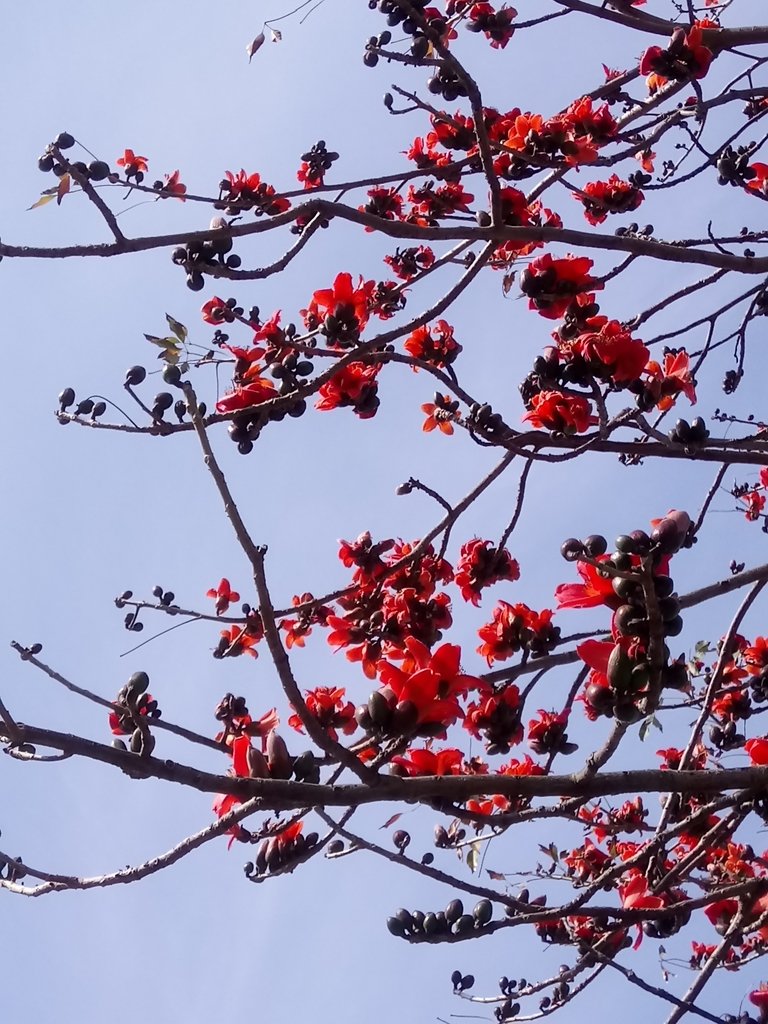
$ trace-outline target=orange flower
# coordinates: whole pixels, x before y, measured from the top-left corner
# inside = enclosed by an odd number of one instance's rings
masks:
[[[134,175],[138,172],[147,172],[148,168],[147,157],[136,155],[132,149],[126,149],[122,157],[116,160],[118,166],[124,167],[127,176]]]

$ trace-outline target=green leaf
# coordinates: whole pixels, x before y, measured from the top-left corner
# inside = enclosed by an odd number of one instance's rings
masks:
[[[186,327],[170,315],[166,313],[166,319],[169,326],[174,335],[182,342],[184,342],[188,335],[188,331]]]
[[[163,350],[157,358],[165,360],[168,364],[173,365],[177,364],[181,356],[181,349],[179,340],[175,337],[161,337],[145,334],[144,337],[151,343],[159,347]]]
[[[711,652],[712,649],[708,641],[698,641],[695,645],[694,652],[696,656],[701,657]]]
[[[472,873],[476,872],[479,864],[480,854],[480,842],[476,841],[471,844],[467,853],[466,860],[467,865]]]
[[[55,198],[55,193],[44,193],[37,201],[27,208],[27,210],[32,210],[43,206],[47,204]]]

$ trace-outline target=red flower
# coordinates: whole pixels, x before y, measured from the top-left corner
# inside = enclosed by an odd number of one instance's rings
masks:
[[[411,777],[457,775],[461,774],[461,767],[463,756],[461,751],[457,749],[447,749],[439,751],[435,751],[428,748],[409,749],[406,756],[396,756],[392,758],[391,764],[401,770],[397,773]]]
[[[233,624],[230,629],[221,631],[221,638],[220,645],[222,652],[230,656],[238,656],[245,653],[252,657],[258,657],[258,653],[254,648],[258,641],[258,637],[251,635],[243,628]]]
[[[685,349],[665,351],[663,365],[655,361],[649,361],[645,369],[649,377],[646,387],[652,396],[656,398],[658,409],[665,411],[673,406],[678,395],[683,393],[692,405],[696,403],[695,382],[690,371],[690,358]]]
[[[275,188],[262,181],[258,173],[248,174],[242,169],[237,174],[227,171],[220,185],[221,190],[228,202],[236,204],[238,209],[245,209],[256,208],[257,214],[265,214],[273,216],[286,211],[291,207],[288,199],[277,197]]]
[[[136,155],[132,149],[126,149],[122,157],[116,160],[116,164],[125,168],[126,177],[135,177],[148,171],[147,157]]]
[[[559,637],[559,629],[552,626],[552,611],[548,609],[536,613],[523,603],[512,605],[504,601],[499,601],[493,613],[493,620],[478,630],[478,636],[483,642],[476,652],[486,658],[489,666],[495,662],[505,660],[524,647],[534,655],[548,652]]]
[[[317,409],[324,411],[350,406],[359,418],[366,419],[374,416],[379,406],[378,389],[376,378],[381,367],[376,364],[366,364],[359,362],[352,362],[337,372],[318,390],[319,398],[315,405]]]
[[[435,258],[432,249],[426,246],[409,247],[404,250],[397,249],[394,255],[388,255],[384,257],[384,261],[398,278],[405,281],[410,281],[418,274],[430,268],[434,263]]]
[[[643,201],[644,196],[641,190],[629,182],[622,180],[614,173],[607,181],[599,181],[587,183],[582,192],[574,192],[573,196],[584,204],[584,215],[590,224],[597,225],[604,222],[609,214],[624,213],[636,210]]]
[[[225,301],[217,296],[214,296],[201,307],[202,317],[205,322],[217,326],[226,321],[228,315],[232,315],[230,309]]]
[[[242,799],[231,794],[218,794],[215,799],[212,808],[218,819],[220,819],[234,809],[242,804]],[[246,833],[242,826],[235,824],[225,833],[230,836],[228,844],[228,850],[236,839],[246,839]]]
[[[557,391],[541,391],[530,399],[531,410],[521,418],[531,423],[534,428],[570,435],[583,432],[599,421],[592,414],[592,407],[588,399],[581,395],[575,395]]]
[[[752,765],[763,766],[768,764],[768,738],[763,737],[749,740],[746,742],[744,748],[750,759]]]
[[[269,381],[260,377],[257,373],[253,373],[253,367],[249,374],[248,382],[242,385],[236,385],[233,391],[227,394],[215,404],[217,413],[223,414],[240,411],[255,406],[276,396],[277,392],[274,385]]]
[[[636,873],[623,885],[619,886],[619,895],[622,902],[622,906],[628,909],[662,909],[665,905],[664,897],[653,895],[650,891],[648,881],[643,874]]]
[[[721,899],[704,908],[704,913],[710,922],[716,929],[720,935],[725,934],[733,917],[737,913],[739,906],[738,900],[734,899]]]
[[[524,730],[520,720],[520,696],[518,686],[509,683],[502,692],[491,694],[479,702],[467,705],[463,726],[477,739],[484,738],[487,742],[488,753],[507,753],[510,747],[522,742]]]
[[[684,81],[691,78],[702,79],[707,73],[713,58],[713,52],[701,43],[701,26],[694,24],[686,34],[680,27],[674,31],[670,43],[666,49],[656,46],[651,46],[643,53],[640,63],[640,74],[654,76],[669,80]]]
[[[745,647],[743,654],[745,664],[748,673],[752,675],[759,675],[764,669],[768,667],[768,638],[757,636],[753,645]]]
[[[760,517],[766,504],[766,499],[765,495],[761,494],[755,489],[739,496],[739,500],[746,503],[745,516],[748,521],[757,521]]]
[[[212,588],[208,590],[206,596],[215,600],[216,615],[220,615],[227,611],[231,603],[235,603],[241,599],[239,593],[232,591],[229,582],[226,578],[222,578],[217,588]]]
[[[590,371],[596,376],[602,379],[609,378],[618,384],[637,381],[648,364],[649,350],[642,342],[632,337],[630,332],[617,321],[595,316],[594,321],[604,320],[597,330],[581,332],[572,342],[560,341],[559,352],[566,357],[578,356],[589,364]]]
[[[161,198],[177,197],[182,201],[186,201],[185,197],[188,187],[179,181],[180,173],[178,169],[173,172],[164,176],[164,182],[160,197]]]
[[[470,31],[484,33],[486,38],[491,41],[491,48],[505,48],[514,33],[514,28],[511,23],[517,15],[517,11],[510,7],[503,7],[497,12],[489,2],[479,2],[472,5],[468,14],[467,27]]]
[[[574,749],[574,745],[567,743],[567,736],[566,729],[570,712],[566,710],[559,713],[550,712],[540,709],[536,712],[539,717],[530,721],[528,727],[528,742],[532,750],[539,754],[550,754],[556,752],[570,753]]]
[[[423,432],[430,432],[436,429],[447,435],[453,435],[454,429],[451,420],[453,413],[444,406],[451,404],[449,396],[441,396],[443,404],[431,403],[426,403],[421,405],[421,410],[428,416],[422,426]]]
[[[519,564],[506,549],[497,549],[487,540],[474,539],[462,546],[455,574],[455,581],[464,600],[479,606],[482,590],[502,580],[517,581],[520,576]]]
[[[565,313],[573,297],[592,288],[601,287],[589,274],[594,262],[587,257],[568,256],[557,260],[547,253],[530,263],[520,278],[521,291],[529,298],[529,308],[537,310],[541,315],[549,319],[557,319]]]
[[[346,735],[350,735],[358,727],[354,717],[355,709],[351,701],[344,702],[345,688],[317,687],[305,692],[305,702],[310,713],[322,726],[334,741],[338,739],[337,729],[341,729]],[[288,723],[291,727],[300,732],[305,730],[298,714],[295,713],[288,718]]]
[[[320,319],[329,315],[342,320],[357,319],[359,331],[365,326],[368,316],[368,307],[370,296],[375,286],[373,281],[365,281],[360,277],[356,289],[353,285],[352,275],[342,271],[336,277],[331,287],[314,292],[311,304],[311,313]],[[308,329],[314,329],[308,324]]]
[[[746,182],[746,187],[754,191],[759,192],[768,197],[768,164],[759,162],[750,165],[750,170],[755,174],[750,180]]]
[[[390,690],[398,703],[409,702],[414,705],[418,713],[417,725],[433,724],[446,727],[452,725],[461,715],[457,697],[467,695],[469,690],[488,688],[478,678],[461,673],[461,647],[445,643],[432,654],[425,645],[409,636],[404,645],[408,655],[404,669],[385,661],[379,668],[379,675],[386,688]],[[443,729],[433,735],[445,735]]]
[[[395,188],[375,187],[368,190],[368,202],[364,205],[357,208],[361,211],[386,220],[396,220],[400,218],[402,210],[403,198]],[[369,232],[375,229],[369,226],[365,230]]]
[[[620,602],[613,589],[611,578],[601,574],[598,569],[589,563],[577,562],[575,566],[584,583],[561,584],[554,590],[558,608],[575,608],[579,609],[593,607],[603,604],[611,608],[617,607]],[[600,645],[599,641],[587,640],[576,649],[580,657],[592,667],[596,667],[582,654],[583,650],[589,658],[596,649],[595,645]],[[606,561],[608,555],[598,557],[597,561]]]
[[[414,330],[404,343],[404,347],[413,357],[429,363],[435,367],[442,368],[453,363],[457,356],[462,351],[462,347],[454,338],[454,328],[441,318],[432,327],[425,325]],[[418,366],[413,368],[418,371]]]

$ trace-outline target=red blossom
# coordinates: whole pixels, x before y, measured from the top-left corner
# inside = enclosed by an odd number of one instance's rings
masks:
[[[123,156],[116,160],[116,165],[124,168],[126,177],[137,176],[137,174],[147,172],[148,168],[147,157],[136,155],[132,149],[125,149]]]
[[[351,701],[344,701],[345,688],[317,687],[305,692],[305,702],[309,712],[320,724],[335,742],[338,738],[337,729],[341,729],[344,734],[349,735],[358,728],[354,718],[355,708]],[[300,732],[304,731],[303,724],[298,714],[294,713],[288,718],[288,725]]]
[[[240,594],[232,590],[229,582],[226,578],[222,578],[216,588],[212,588],[208,590],[206,596],[215,600],[216,615],[220,615],[227,611],[231,603],[234,603],[240,600]]]
[[[319,398],[314,407],[322,411],[350,407],[360,419],[368,419],[375,415],[379,405],[377,377],[381,365],[352,362],[336,372],[318,391]]]
[[[557,260],[548,253],[530,262],[520,279],[521,290],[529,299],[529,308],[537,310],[541,315],[549,319],[558,319],[565,313],[572,299],[580,293],[602,286],[588,274],[594,262],[587,257],[568,256]]]
[[[214,296],[201,306],[202,317],[204,322],[218,326],[225,321],[230,311],[226,301],[217,296]]]
[[[404,343],[404,348],[412,356],[439,368],[452,364],[463,348],[454,338],[454,328],[441,318],[432,326],[424,325],[418,328],[411,333]],[[418,371],[418,366],[413,368]]]
[[[171,197],[179,198],[182,201],[186,201],[186,197],[187,187],[180,180],[180,172],[178,169],[169,174],[164,175],[164,181],[160,197],[164,199]]]
[[[590,401],[581,395],[555,391],[541,391],[530,399],[531,410],[522,417],[523,421],[530,422],[534,428],[570,435],[583,432],[599,421],[593,414]]]
[[[565,608],[573,608],[580,609],[604,605],[610,608],[617,608],[620,602],[614,591],[611,578],[603,574],[592,564],[579,561],[575,563],[577,571],[584,583],[561,584],[554,591],[558,609]],[[601,654],[606,645],[594,640],[587,640],[576,649],[580,657],[593,668],[597,667],[587,658],[594,658],[599,646]],[[597,562],[607,561],[608,555],[598,557]]]
[[[486,658],[490,667],[495,661],[506,660],[518,651],[525,648],[535,655],[545,653],[554,645],[559,637],[559,629],[552,625],[553,612],[549,608],[537,613],[523,603],[512,605],[504,601],[499,601],[493,613],[492,621],[478,629],[478,636],[483,642],[477,649],[477,653]]]
[[[602,224],[610,214],[625,213],[635,211],[643,201],[644,196],[641,190],[629,182],[621,180],[615,173],[606,181],[599,181],[587,183],[582,191],[572,193],[584,206],[584,216],[591,225]]]
[[[429,748],[418,748],[408,750],[406,756],[393,756],[391,764],[400,770],[396,773],[412,777],[457,775],[461,774],[463,756],[461,751],[455,748],[436,751]]]
[[[455,573],[455,581],[461,592],[463,599],[479,606],[482,590],[503,580],[516,581],[520,576],[519,564],[506,549],[499,550],[486,540],[475,539],[462,546]]]

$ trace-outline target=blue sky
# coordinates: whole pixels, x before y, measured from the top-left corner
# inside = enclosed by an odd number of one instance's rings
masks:
[[[213,709],[224,692],[244,693],[256,713],[279,699],[267,658],[214,661],[215,626],[189,625],[122,659],[133,642],[112,602],[127,587],[146,597],[159,582],[186,605],[203,607],[205,590],[226,575],[250,601],[246,569],[190,434],[163,440],[59,426],[52,414],[62,386],[121,400],[125,367],[157,362],[142,334],[162,332],[166,311],[185,323],[203,345],[212,334],[199,316],[200,301],[227,287],[191,294],[165,252],[114,260],[4,261],[0,270],[6,344],[2,459],[5,596],[2,632],[3,697],[19,719],[107,739],[106,717],[18,662],[7,644],[43,642],[45,659],[76,681],[110,698],[133,670],[145,669],[167,718],[207,733],[214,731]],[[476,974],[479,990],[492,992],[499,974],[541,976],[569,957],[515,933],[450,949],[408,946],[388,936],[383,922],[396,906],[440,908],[452,894],[367,856],[313,862],[294,875],[252,887],[240,873],[249,852],[220,841],[141,885],[31,900],[3,897],[4,1007],[9,1019],[124,1022],[177,1016],[194,1024],[237,1013],[277,1024],[331,1013],[340,1024],[365,1016],[411,1024],[474,1009],[451,1002],[448,979],[455,966]],[[179,168],[191,192],[213,192],[225,169],[257,170],[277,186],[292,187],[299,155],[320,137],[341,153],[335,179],[404,168],[401,152],[427,127],[419,117],[388,118],[380,98],[392,81],[419,88],[422,73],[361,66],[363,41],[384,26],[365,4],[330,0],[303,25],[283,21],[280,45],[265,44],[249,67],[244,47],[278,5],[189,2],[182,7],[141,2],[124,9],[87,0],[69,7],[44,1],[16,7],[0,46],[3,152],[0,162],[0,233],[6,242],[51,245],[105,238],[96,212],[77,198],[27,212],[48,180],[36,170],[36,157],[59,131],[68,130],[99,156],[113,162],[126,146],[149,157],[151,177]],[[361,424],[346,411],[289,421],[265,433],[251,456],[242,459],[220,430],[214,443],[257,541],[270,545],[269,573],[278,604],[305,590],[321,593],[344,581],[335,542],[362,532],[413,539],[434,523],[438,512],[424,495],[396,498],[395,485],[414,474],[452,498],[462,495],[493,461],[465,438],[422,436],[419,406],[434,390],[422,376],[400,368],[383,378],[381,415]],[[3,759],[2,847],[42,869],[90,875],[161,852],[211,819],[209,797],[153,782],[136,783],[85,762],[27,766]],[[533,470],[529,513],[511,545],[524,571],[520,585],[497,588],[479,613],[460,615],[450,638],[470,651],[496,596],[543,607],[569,571],[555,556],[563,536],[634,529],[668,508],[697,506],[712,474],[694,467],[626,469],[605,455],[574,466]],[[462,44],[487,80],[486,103],[553,112],[601,79],[600,63],[629,67],[641,44],[608,27],[579,24],[565,35],[556,23],[499,55],[465,34]],[[513,421],[523,411],[516,388],[550,329],[487,273],[451,316],[465,349],[459,373]],[[315,288],[328,286],[339,269],[376,276],[388,246],[345,225],[332,225],[285,275],[232,291],[242,303],[295,318]],[[682,590],[726,573],[731,557],[762,561],[763,535],[743,524],[723,495],[699,553],[681,556]],[[696,185],[678,200],[649,201],[647,217],[660,225],[674,211],[676,233],[698,232],[710,216],[727,231],[760,214],[737,193]],[[605,290],[604,311],[624,319],[691,276],[687,269],[661,265]],[[318,637],[294,661],[301,686],[343,683],[354,700],[367,696],[367,684]],[[208,216],[193,204],[165,202],[125,211],[119,223],[132,236],[205,226]],[[511,513],[517,480],[505,477],[467,517],[460,538],[498,535]],[[530,863],[538,834],[493,845],[486,866],[512,872]],[[690,617],[684,643],[723,631],[735,602]],[[268,237],[242,247],[247,263],[264,263],[278,255],[283,239]],[[627,995],[613,983],[579,1003],[581,1014]],[[430,819],[412,816],[415,848],[429,849]],[[555,675],[541,706],[556,707],[571,682]],[[757,20],[762,4],[735,3],[732,23]],[[721,1010],[747,989],[747,978],[727,979]],[[639,1021],[650,1005],[634,991],[624,1013]],[[380,809],[359,816],[373,832],[389,813]],[[226,767],[214,752],[202,752],[200,763],[214,770]],[[181,758],[189,754],[163,735],[163,754]],[[438,293],[427,290],[410,300],[413,314]],[[653,971],[654,945],[648,942],[639,962]],[[594,620],[571,612],[564,632]],[[148,618],[141,639],[168,623]],[[522,17],[540,6],[519,0]],[[201,398],[214,380],[199,377]]]

